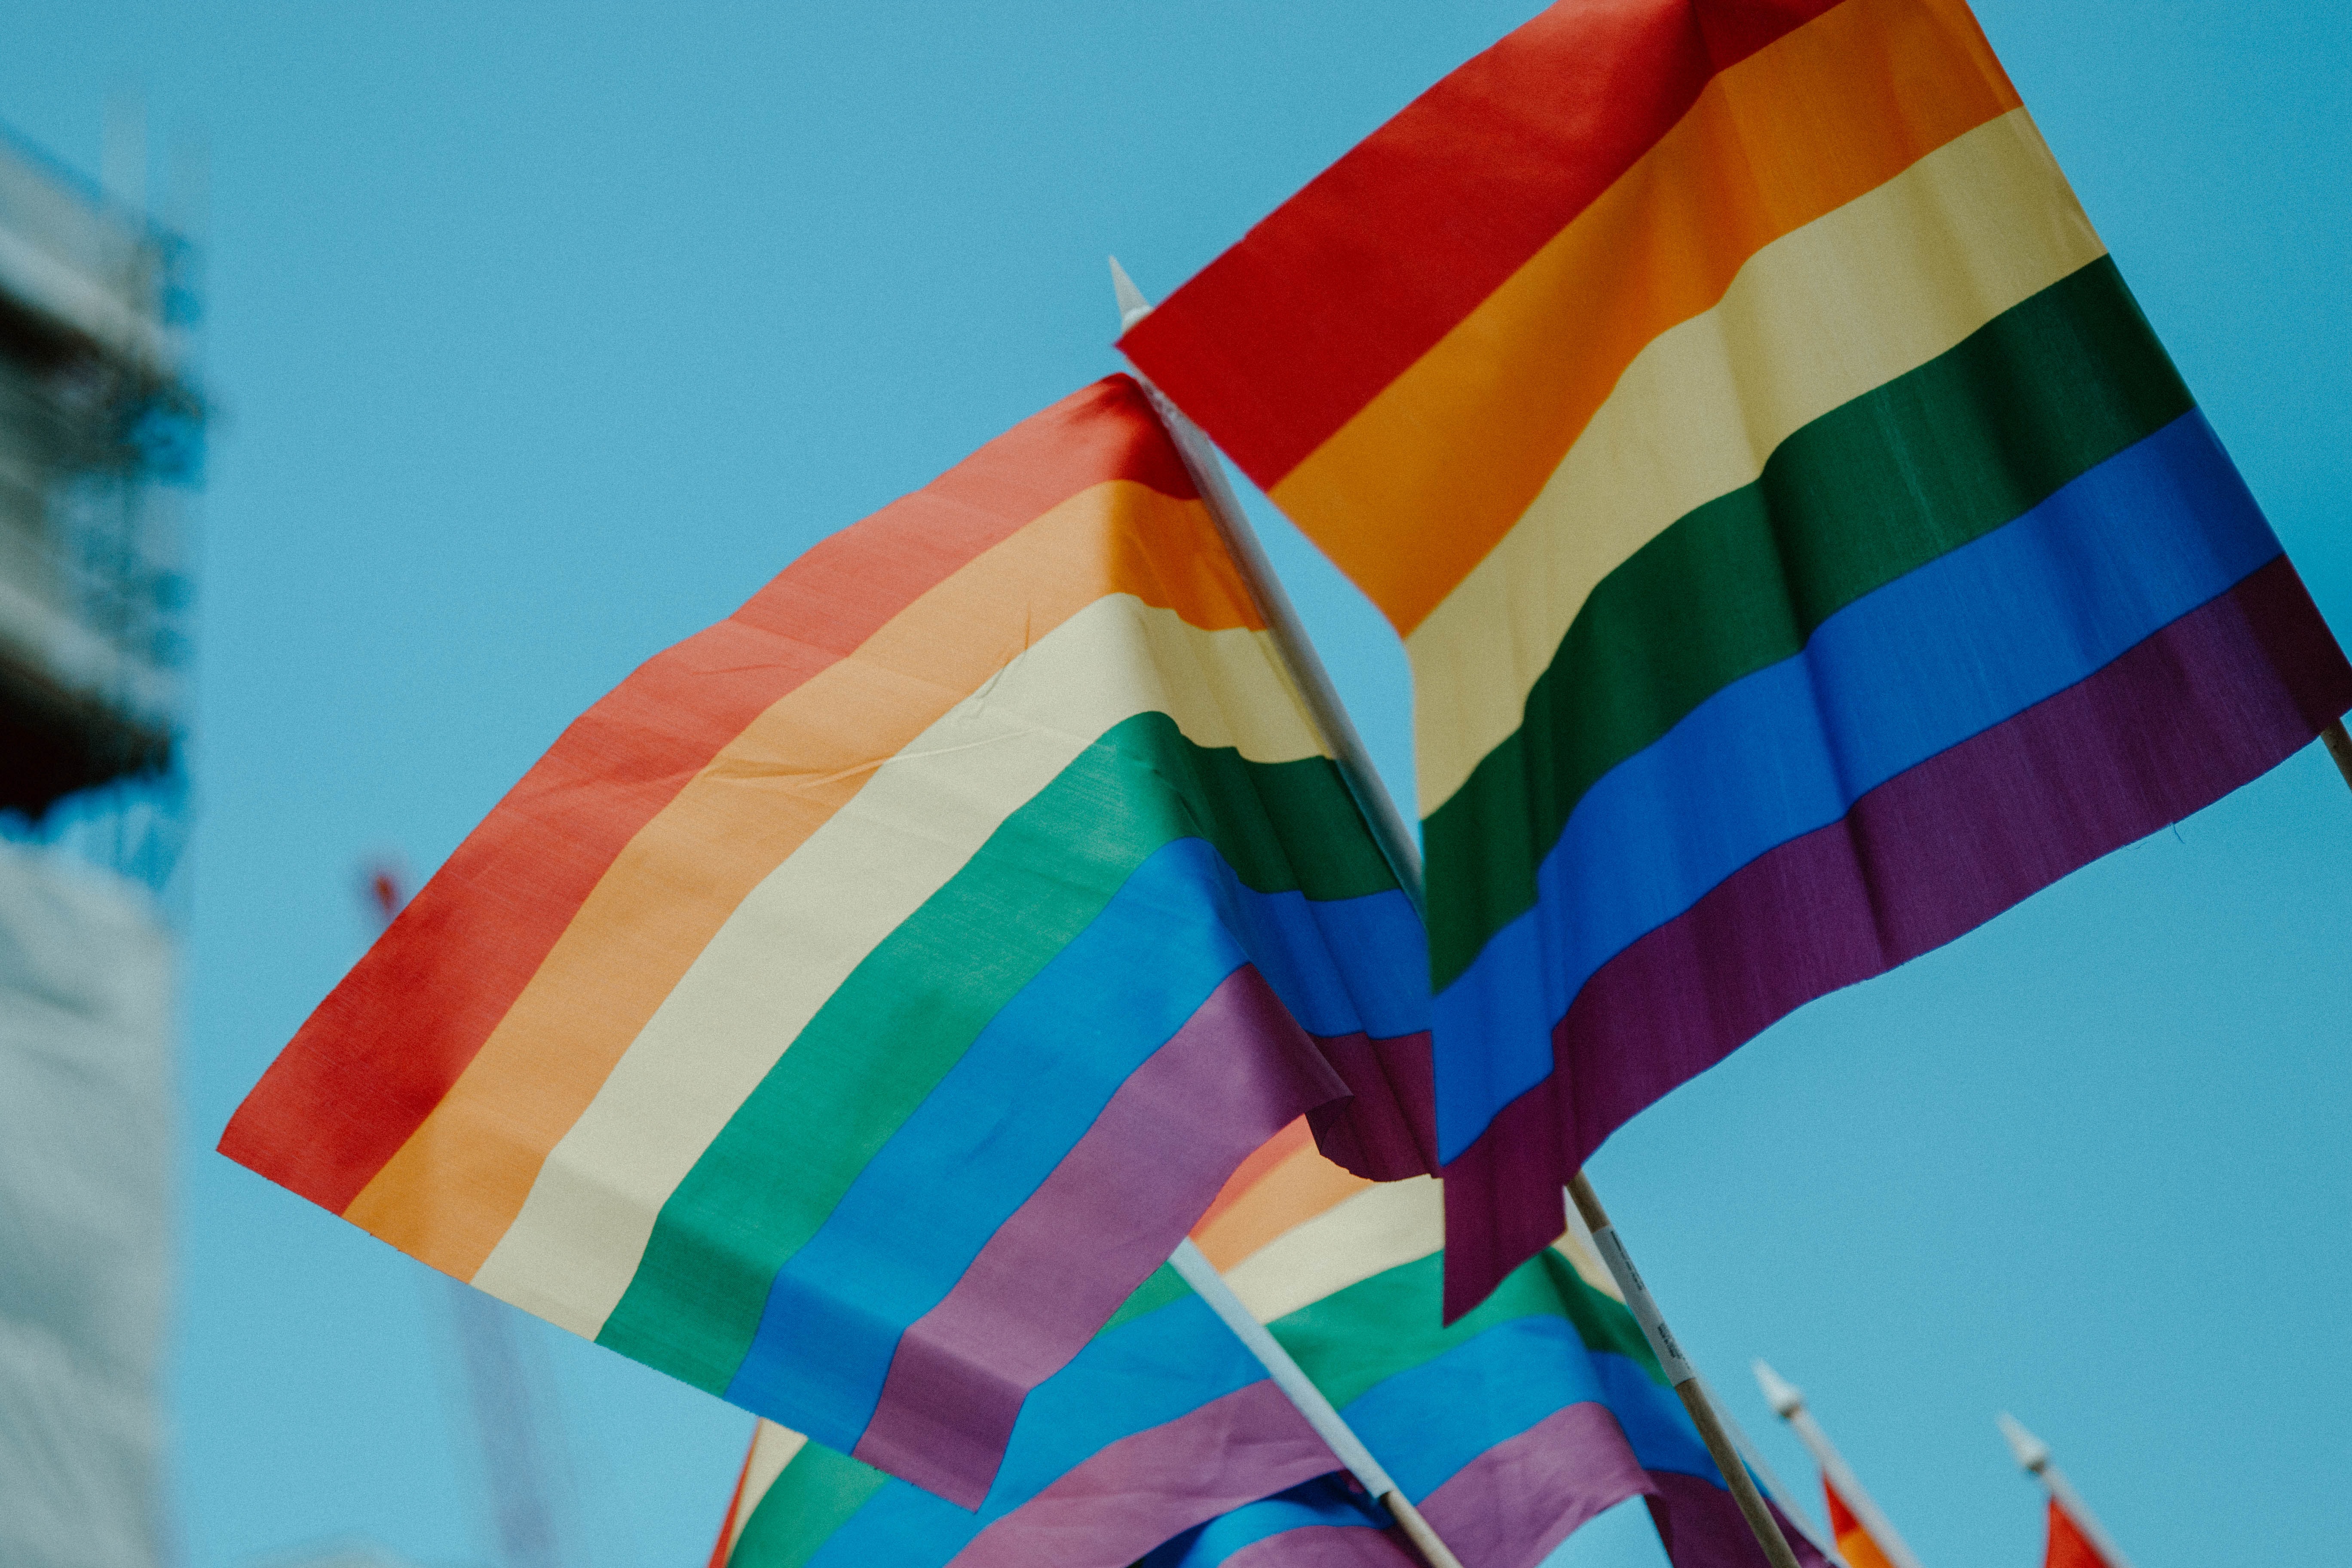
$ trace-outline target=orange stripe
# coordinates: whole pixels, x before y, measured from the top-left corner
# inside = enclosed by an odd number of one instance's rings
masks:
[[[1264,626],[1203,507],[1127,480],[1093,487],[1044,513],[916,601],[848,656],[779,700],[723,750],[618,856],[467,1071],[344,1213],[354,1223],[437,1268],[470,1279],[519,1212],[547,1155],[578,1119],[634,1038],[743,898],[859,790],[872,773],[1045,634],[1103,595],[1128,592],[1207,630]]]
[[[1762,247],[1874,188],[1952,139],[2019,106],[2018,99],[1962,0],[1849,0],[1715,78],[1683,120],[1602,195],[1424,355],[1273,489],[1273,498],[1381,608],[1401,634],[1409,634],[1519,519],[1638,352],[1664,331],[1716,305],[1744,262]]]
[[[1849,1568],[1892,1568],[1892,1564],[1873,1538],[1864,1530],[1857,1528],[1835,1537],[1840,1556],[1843,1557]]]
[[[1844,1500],[1824,1475],[1823,1484],[1832,1534],[1849,1568],[1891,1568],[1891,1564],[1874,1540],[1853,1516]]]
[[[1233,1173],[1207,1210],[1195,1224],[1192,1233],[1196,1237],[1242,1198],[1273,1168],[1313,1142],[1308,1121],[1301,1115],[1251,1154]]]
[[[1245,1190],[1236,1191],[1241,1173],[1237,1173],[1209,1214],[1192,1232],[1192,1238],[1215,1268],[1229,1270],[1275,1239],[1373,1184],[1329,1162],[1316,1147],[1302,1121],[1265,1146],[1285,1145],[1279,1158],[1267,1164]]]

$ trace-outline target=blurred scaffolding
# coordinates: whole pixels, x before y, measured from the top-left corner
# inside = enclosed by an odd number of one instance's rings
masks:
[[[183,556],[184,495],[199,471],[205,407],[185,370],[195,310],[194,247],[123,202],[87,188],[22,145],[0,139],[0,808],[37,825],[61,802],[105,785],[137,784],[175,805],[191,591]],[[175,808],[121,824],[121,844],[90,852],[123,872],[157,883],[177,848]],[[131,162],[136,132],[117,130],[110,163]]]
[[[118,113],[108,135],[112,193],[89,188],[33,151],[0,136],[0,1562],[11,1568],[152,1568],[167,1556],[157,1382],[168,1282],[173,941],[156,900],[181,844],[183,704],[190,593],[182,560],[183,500],[199,468],[205,407],[185,368],[194,307],[192,247],[144,216],[144,191],[122,186],[146,162],[133,122]]]

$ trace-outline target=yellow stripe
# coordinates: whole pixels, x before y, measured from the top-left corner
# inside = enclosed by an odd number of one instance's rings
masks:
[[[1552,1245],[1574,1266],[1585,1284],[1622,1304],[1624,1298],[1594,1247],[1590,1231],[1573,1203],[1566,1205],[1569,1230]]]
[[[1223,1273],[1237,1296],[1260,1321],[1270,1322],[1345,1287],[1436,1252],[1443,1245],[1443,1190],[1438,1179],[1426,1176],[1372,1185],[1273,1240]]]
[[[1209,629],[1259,626],[1260,620],[1204,507],[1128,480],[1110,480],[1071,496],[974,557],[899,610],[856,647],[779,699],[703,767],[619,853],[463,1073],[403,1146],[343,1211],[346,1218],[443,1271],[470,1279],[524,1203],[542,1161],[591,1100],[605,1075],[741,900],[861,789],[875,769],[992,679],[1032,644],[1107,594],[1130,593]],[[764,633],[730,646],[756,660]]]
[[[739,1502],[729,1523],[725,1557],[730,1560],[746,1525],[774,1482],[808,1440],[804,1436],[763,1418],[759,1421],[743,1478]]]
[[[1420,811],[1425,818],[1459,788],[1480,760],[1520,727],[1526,697],[1598,582],[1694,507],[1756,480],[1772,449],[1806,423],[1946,352],[1994,317],[2105,254],[2103,247],[2024,110],[2019,109],[1956,140],[1876,189],[1757,253],[1715,308],[1662,334],[1641,352],[1517,524],[1407,639],[1414,674]]]
[[[1192,742],[1272,763],[1323,753],[1321,742],[1266,634],[1240,628],[1205,633],[1175,614],[1124,595],[1103,597],[1055,629],[899,753],[740,903],[634,1040],[580,1118],[546,1159],[520,1212],[472,1279],[478,1288],[592,1339],[627,1288],[663,1204],[829,995],[875,947],[959,870],[993,831],[1113,725],[1142,712],[1166,711]]]

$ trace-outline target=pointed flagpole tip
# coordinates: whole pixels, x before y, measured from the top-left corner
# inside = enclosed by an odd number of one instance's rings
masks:
[[[1108,260],[1117,303],[1121,316],[1121,333],[1129,331],[1153,308],[1122,267],[1114,255]]]
[[[1780,1377],[1760,1357],[1752,1363],[1752,1370],[1762,1394],[1776,1415],[1786,1421],[1803,1409],[1802,1391]]]
[[[1997,1416],[1997,1423],[2017,1463],[2029,1473],[2039,1474],[2050,1460],[2050,1450],[2047,1445],[2034,1436],[2005,1411]]]

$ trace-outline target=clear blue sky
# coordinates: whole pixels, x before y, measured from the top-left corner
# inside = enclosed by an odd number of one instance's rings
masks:
[[[235,1101],[363,943],[352,868],[383,847],[433,868],[576,713],[648,654],[724,614],[812,541],[925,480],[992,433],[1114,364],[1106,250],[1162,294],[1413,93],[1532,12],[1531,0],[1062,5],[172,4],[18,0],[0,11],[0,120],[91,170],[109,91],[142,88],[161,132],[200,127],[215,167],[207,374],[223,404],[204,512],[202,657],[183,1087],[182,1270],[172,1391],[178,1530],[192,1568],[226,1568],[316,1537],[359,1532],[426,1563],[482,1562],[488,1545],[450,1411],[435,1281],[423,1269],[209,1152]],[[2332,1560],[2350,1537],[2352,1114],[2345,982],[2352,952],[2352,797],[2316,749],[2180,828],[2126,851],[1899,974],[1809,1008],[1621,1133],[1594,1171],[1690,1347],[1791,1479],[1806,1469],[1743,1370],[1759,1353],[1797,1381],[1930,1567],[2039,1563],[2038,1508],[1990,1426],[2005,1405],[2046,1436],[2143,1568]],[[2319,4],[1984,0],[1983,19],[2084,202],[2341,636],[2352,636],[2351,404],[2352,11]],[[533,1327],[549,1343],[612,1563],[698,1564],[731,1480],[749,1418],[593,1348]],[[1291,537],[1275,545],[1384,764],[1407,770],[1402,663],[1366,609]],[[1579,1564],[1655,1563],[1644,1523],[1613,1519],[1570,1546]]]

